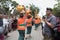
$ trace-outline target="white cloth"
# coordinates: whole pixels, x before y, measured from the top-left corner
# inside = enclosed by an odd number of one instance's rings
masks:
[[[5,32],[8,32],[8,23],[9,25],[8,19],[4,18],[3,19],[3,25],[5,28]]]

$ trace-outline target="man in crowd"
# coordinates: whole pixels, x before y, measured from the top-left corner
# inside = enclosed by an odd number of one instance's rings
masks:
[[[17,20],[15,16],[14,17],[12,24],[12,29],[15,30],[16,30],[17,26]]]
[[[5,32],[4,34],[7,38],[8,36],[8,24],[9,24],[8,20],[8,16],[6,15],[4,15],[3,21],[5,28]]]
[[[51,8],[47,8],[46,11],[46,15],[47,16],[43,17],[43,21],[45,22],[45,25],[43,29],[44,40],[53,40],[54,34],[53,28],[55,27],[56,23],[56,18],[52,13],[52,9]]]
[[[0,40],[4,40],[4,30],[5,28],[3,24],[3,17],[1,13],[0,15]]]

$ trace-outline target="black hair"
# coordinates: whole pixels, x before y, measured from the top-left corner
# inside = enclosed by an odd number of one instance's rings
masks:
[[[30,19],[31,17],[31,15],[28,15],[27,18]]]
[[[22,13],[20,13],[20,18],[23,18],[24,14]]]
[[[46,8],[46,10],[50,10],[52,13],[52,8]]]

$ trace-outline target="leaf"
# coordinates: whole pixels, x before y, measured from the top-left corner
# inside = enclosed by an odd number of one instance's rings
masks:
[[[12,6],[16,7],[16,6],[19,4],[15,2],[17,1],[12,1]]]

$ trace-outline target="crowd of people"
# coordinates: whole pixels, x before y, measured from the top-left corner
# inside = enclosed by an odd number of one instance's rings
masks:
[[[31,14],[31,10],[30,9],[28,10],[21,10],[19,13],[19,18],[17,20],[16,16],[10,17],[7,15],[0,14],[0,40],[4,40],[6,36],[7,38],[9,36],[8,33],[17,29],[19,34],[19,36],[18,40],[22,40],[27,39],[30,37],[31,37],[32,26],[35,26],[35,29],[36,31],[41,24],[42,30],[42,34],[44,38],[42,39],[45,40],[60,40],[60,17],[57,17],[52,14],[52,10],[53,11],[51,8],[47,8],[46,11],[46,15],[42,17],[42,20],[39,15],[36,14],[34,18]],[[25,36],[25,31],[27,28],[27,32]],[[43,23],[44,21],[44,25],[43,27]],[[43,21],[43,22],[42,23],[42,21]]]
[[[37,14],[34,19],[32,15],[31,16],[31,11],[25,12],[29,14],[26,15],[25,13],[25,16],[23,11],[20,12],[20,18],[18,20],[18,26],[19,38],[18,40],[24,40],[24,38],[26,38],[26,39],[30,37],[31,37],[31,32],[33,24],[32,26],[33,22],[35,26],[35,29],[36,31],[41,23],[43,38],[44,36],[43,40],[60,40],[60,17],[58,17],[54,16],[52,10],[53,12],[52,8],[46,8],[46,15],[42,17],[42,19],[41,21],[41,19]],[[27,35],[25,35],[25,30],[27,27]],[[44,27],[42,22],[42,21],[44,22]],[[26,36],[27,37],[25,37],[25,36]]]
[[[24,11],[22,11],[19,13],[19,17],[18,20],[16,16],[10,17],[8,15],[0,14],[0,21],[1,19],[0,23],[0,27],[1,25],[0,30],[0,40],[4,40],[9,37],[8,33],[12,32],[10,31],[15,31],[17,29],[19,33],[19,39],[17,40],[24,40],[24,38],[28,39],[26,38],[31,37],[32,26],[33,26],[35,22],[35,30],[39,29],[38,28],[37,25],[38,27],[41,21],[40,17],[37,15],[36,16],[34,19],[32,15],[31,16],[31,12],[32,11],[28,10],[26,11],[26,15]],[[25,30],[27,27],[27,33],[25,38]]]
[[[17,29],[16,26],[17,28],[17,19],[14,17],[10,17],[7,15],[0,14],[0,40],[5,40],[5,38],[9,37],[8,33]]]
[[[50,8],[47,8],[46,10],[46,14],[47,15],[43,16],[42,20],[41,20],[39,16],[36,15],[35,18],[32,17],[30,13],[31,13],[32,12],[27,12],[30,14],[24,15],[22,14],[25,14],[21,11],[23,13],[20,13],[20,18],[18,20],[18,27],[19,33],[20,35],[18,36],[20,36],[19,39],[20,40],[24,40],[24,36],[27,40],[28,37],[31,37],[31,30],[33,25],[31,24],[34,23],[35,25],[35,29],[36,31],[38,27],[41,23],[42,29],[42,33],[44,38],[42,39],[45,40],[60,40],[60,36],[59,38],[60,34],[60,17],[58,17],[54,16],[52,11],[54,11]],[[25,27],[27,27],[27,34],[28,34],[26,38],[25,35]],[[43,23],[41,21],[43,21],[45,23],[43,27]],[[20,25],[23,24],[25,25]],[[23,21],[20,21],[21,20]]]
[[[19,39],[17,40],[24,40],[24,37],[26,39],[30,37],[31,37],[32,26],[35,24],[35,30],[37,30],[39,25],[41,22],[41,20],[39,16],[37,14],[34,19],[32,15],[31,16],[31,11],[29,10],[24,11],[27,13],[25,15],[23,10],[22,12],[21,10],[20,15],[20,16],[18,20],[17,25],[19,27],[17,27],[19,34]],[[27,34],[25,36],[25,31],[27,28]]]

